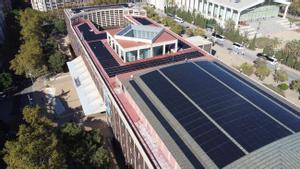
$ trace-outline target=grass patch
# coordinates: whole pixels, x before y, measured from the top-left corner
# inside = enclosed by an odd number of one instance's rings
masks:
[[[272,85],[273,84],[266,84],[264,83],[265,86],[279,94],[284,97],[285,97],[284,91],[277,87]]]
[[[273,38],[273,39],[265,37],[259,37],[261,38],[257,38],[256,42],[255,46],[256,44],[256,48],[262,49],[266,47],[266,46],[270,46],[274,48],[275,47],[279,45],[280,43],[279,39],[277,38]]]
[[[300,22],[300,19],[298,18],[287,16],[287,18],[289,21],[294,23],[295,22]]]

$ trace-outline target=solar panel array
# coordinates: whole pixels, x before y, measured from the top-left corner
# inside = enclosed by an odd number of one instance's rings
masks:
[[[140,17],[133,17],[134,19],[143,25],[152,25],[153,23],[148,20],[148,19]]]
[[[171,136],[179,147],[180,147],[183,152],[187,158],[191,161],[192,161],[193,166],[198,169],[204,169],[203,165],[202,165],[192,152],[183,141],[171,126],[167,121],[167,120],[163,118],[162,114],[161,114],[150,100],[142,90],[137,84],[135,81],[130,81],[130,83],[134,88],[142,99],[144,100],[146,104],[160,122]]]
[[[141,62],[127,65],[121,66],[110,67],[105,69],[108,75],[111,77],[119,74],[126,73],[142,69],[144,69],[152,67],[170,63],[175,62],[182,61],[186,59],[189,59],[199,57],[204,55],[198,51],[191,51],[193,52],[189,52],[172,56],[158,59]],[[101,63],[101,60],[100,61]]]
[[[79,26],[78,27],[79,31],[83,34],[84,40],[88,41],[99,40],[106,39],[106,33],[104,32],[99,34],[95,34],[95,32],[93,31],[89,31],[91,30],[90,26],[86,23],[83,24]]]
[[[169,111],[186,131],[214,162],[220,168],[225,166],[245,155],[245,153],[254,151],[261,147],[300,130],[300,121],[297,115],[299,112],[276,99],[262,90],[255,87],[247,81],[233,74],[225,68],[218,65],[212,62],[203,61],[194,63],[187,63],[165,68],[142,75],[141,78],[151,91]],[[142,96],[147,106],[154,104],[150,100]],[[155,112],[156,117],[163,121],[163,126],[167,126],[165,120]],[[141,90],[136,85],[132,85],[137,90]],[[139,95],[143,95],[141,91],[138,91]]]

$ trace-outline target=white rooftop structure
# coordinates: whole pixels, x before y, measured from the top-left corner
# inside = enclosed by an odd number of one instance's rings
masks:
[[[83,110],[85,115],[90,115],[98,113],[104,112],[106,109],[105,105],[91,76],[84,62],[80,56],[75,59],[67,63],[71,75],[73,79],[74,85],[76,89]]]

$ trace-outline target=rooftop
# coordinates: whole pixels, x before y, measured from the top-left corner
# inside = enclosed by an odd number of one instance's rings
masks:
[[[140,39],[150,40],[152,42],[159,36],[164,29],[160,27],[149,26],[141,25],[133,25],[131,24],[126,27],[122,29],[117,33],[115,35],[121,39],[121,37],[129,37],[137,40]]]
[[[252,7],[265,2],[265,0],[211,0],[212,3],[221,4],[223,6],[235,9],[239,11],[241,11]]]
[[[300,166],[300,162],[296,160],[300,152],[292,151],[286,151],[282,153],[276,149],[280,150],[283,143],[290,142],[286,147],[292,147],[300,144],[300,140],[296,141],[294,137],[299,137],[300,125],[300,110],[286,102],[263,87],[253,83],[221,64],[217,62],[205,61],[190,61],[187,63],[183,63],[165,67],[148,72],[144,72],[136,75],[133,80],[124,80],[123,84],[141,110],[158,133],[165,144],[179,163],[181,168],[234,168],[237,166],[247,166],[274,158],[280,161],[265,168],[282,168],[279,166]],[[286,161],[287,158],[291,158],[291,161]],[[290,137],[293,141],[287,141]]]

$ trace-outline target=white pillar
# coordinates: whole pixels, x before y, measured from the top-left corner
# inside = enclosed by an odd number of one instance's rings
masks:
[[[222,6],[218,5],[217,16],[216,18],[219,19],[220,11],[221,7]]]
[[[288,4],[285,8],[285,12],[284,13],[283,18],[287,18],[286,17],[288,10],[289,6]]]
[[[140,50],[138,48],[137,53],[137,60],[141,59],[140,58]]]
[[[204,6],[204,0],[199,0],[201,1],[200,10],[200,11],[203,16],[203,14],[204,8],[203,10]]]
[[[227,8],[225,7],[224,6],[223,14],[222,18],[223,16],[222,20],[223,26],[225,23],[226,16],[227,10]]]
[[[238,14],[235,22],[235,26],[237,29],[239,21],[240,17],[240,12],[238,10]]]
[[[233,19],[233,14],[234,10],[232,9],[231,8],[230,19]]]
[[[178,40],[175,44],[175,52],[177,52],[178,48]]]
[[[163,46],[163,54],[164,56],[166,51],[165,48],[165,43]]]
[[[213,2],[212,4],[211,17],[214,18],[214,12],[215,4]]]
[[[207,2],[206,11],[206,16],[208,16],[209,4],[208,0]]]

